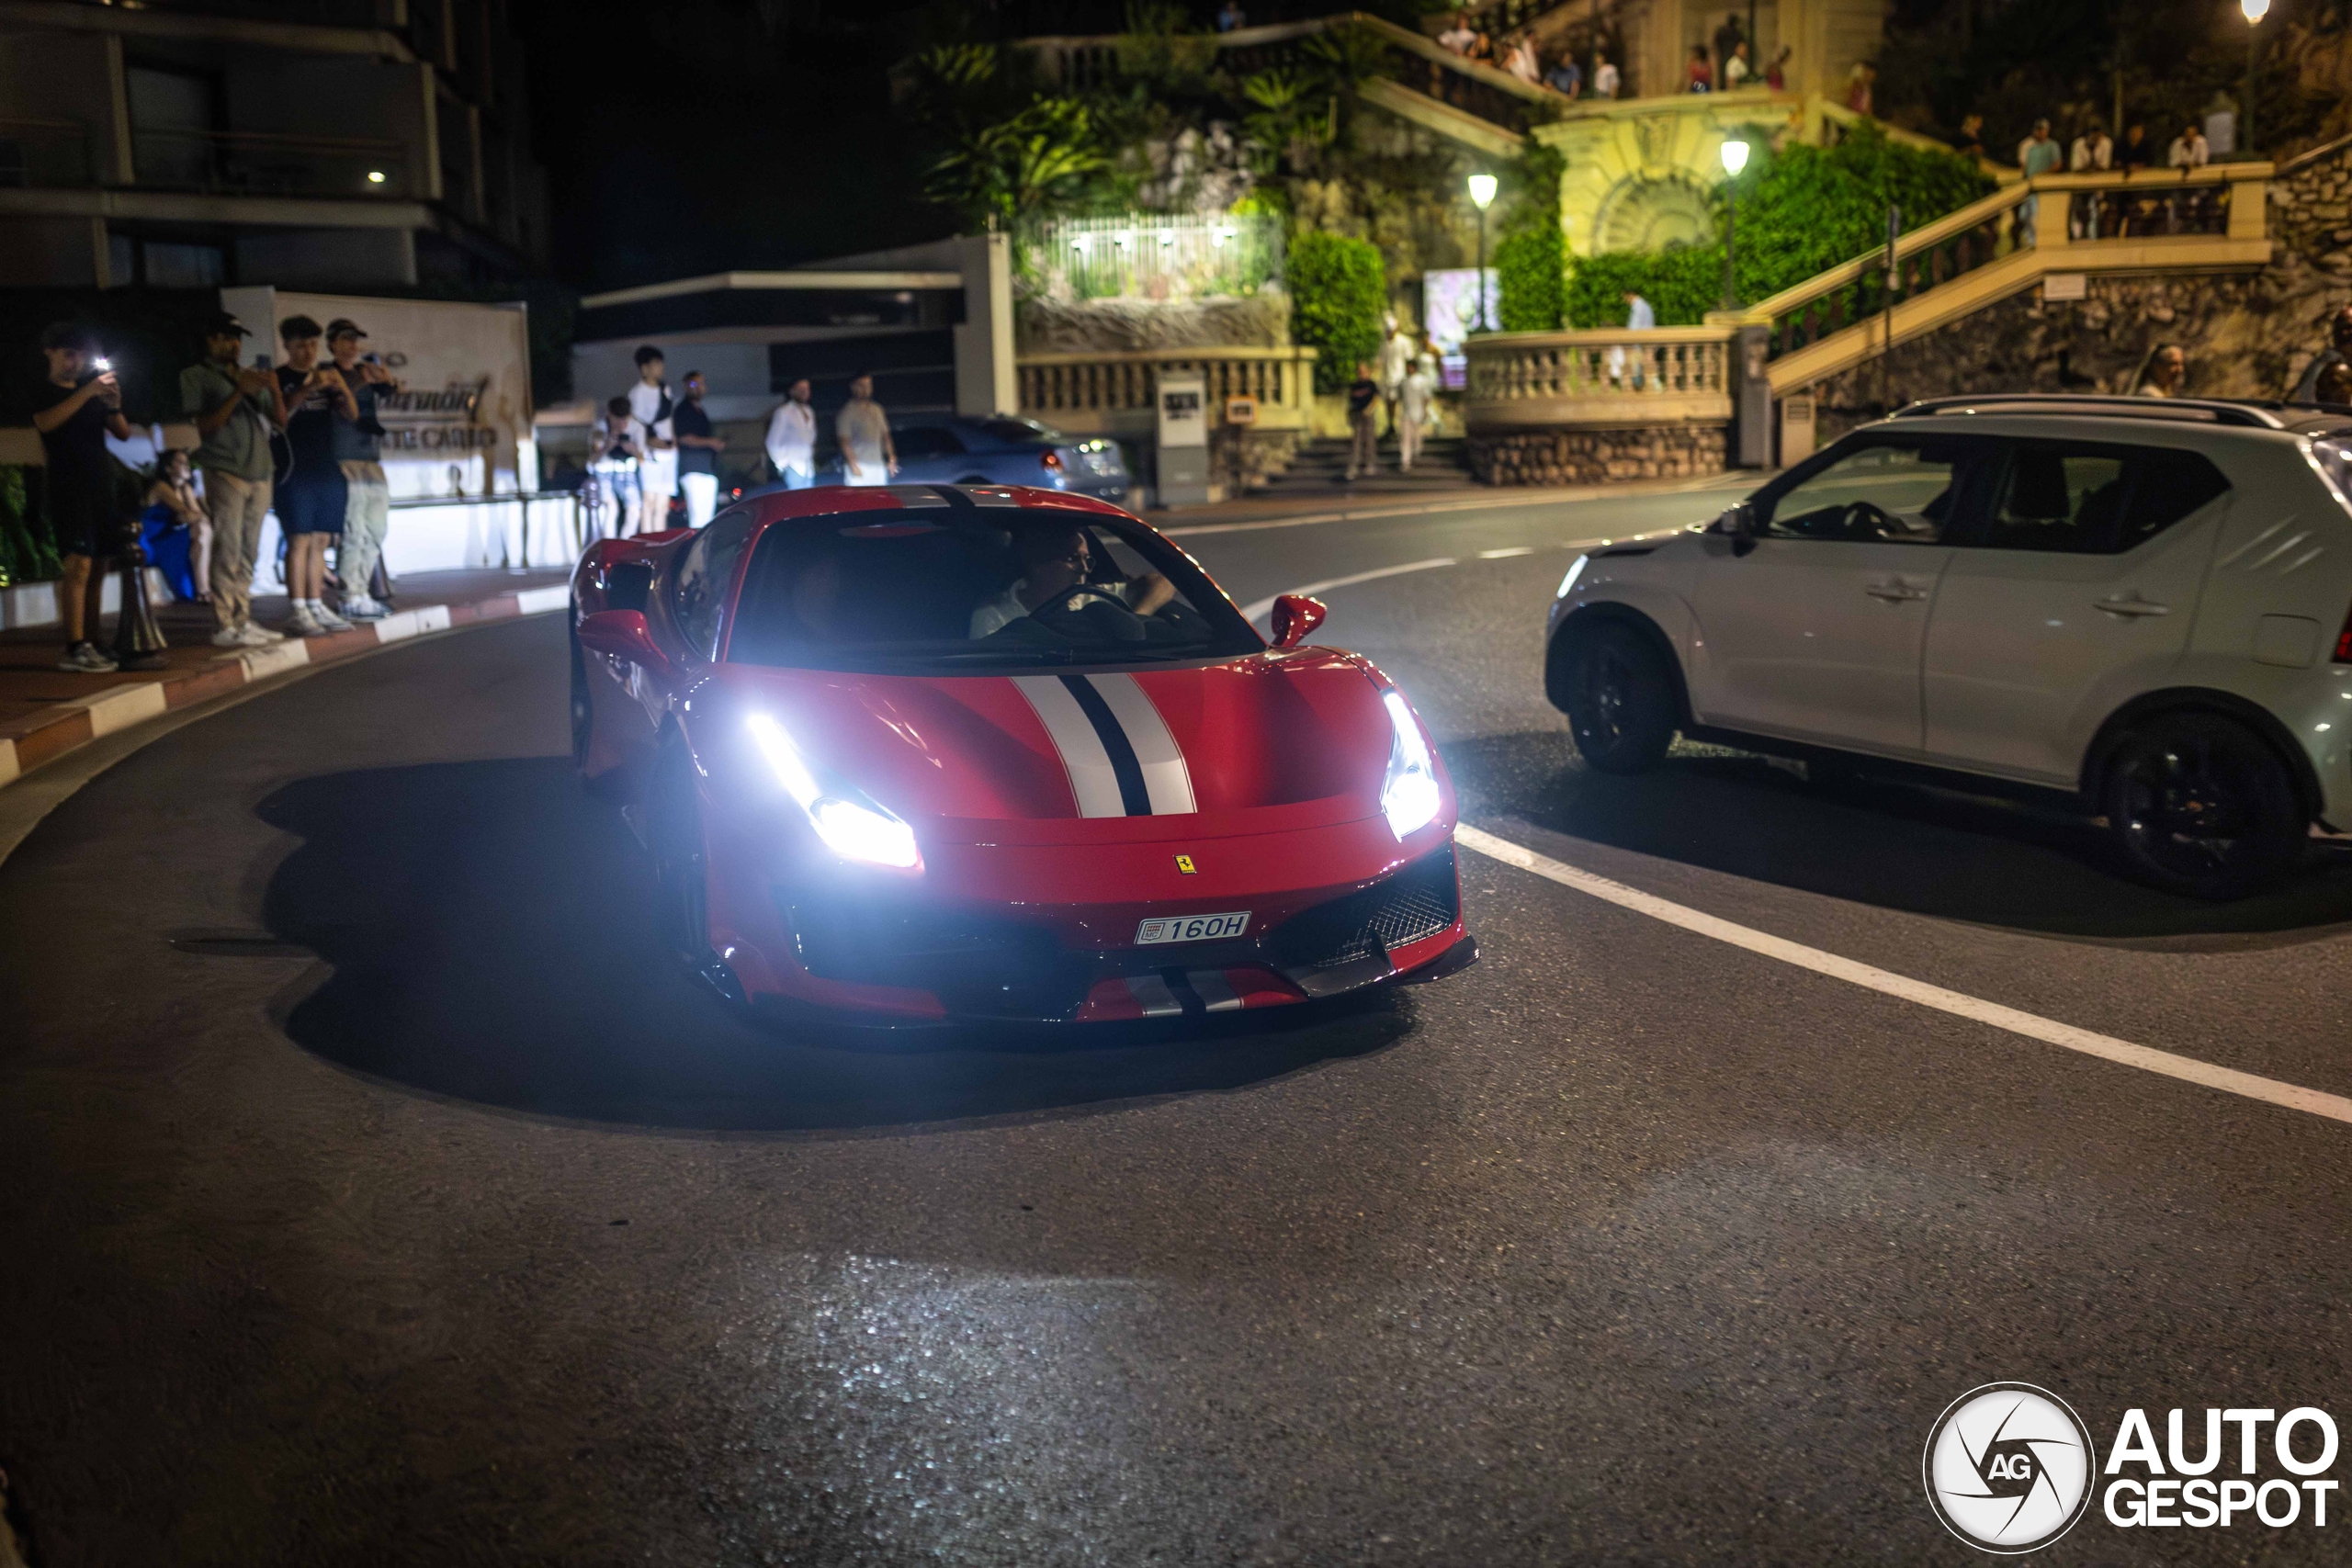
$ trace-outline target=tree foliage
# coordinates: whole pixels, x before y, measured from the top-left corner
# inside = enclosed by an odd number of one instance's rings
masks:
[[[1752,304],[1883,244],[1887,204],[1898,207],[1904,231],[1919,228],[1989,193],[1994,183],[1972,164],[1954,155],[1894,141],[1865,124],[1831,147],[1796,145],[1766,155],[1738,182],[1735,254],[1736,289],[1739,300]],[[1650,254],[1620,254],[1577,259],[1567,289],[1566,315],[1570,325],[1585,328],[1623,324],[1623,293],[1630,288],[1650,300],[1662,325],[1694,324],[1721,304],[1723,250],[1718,242]]]
[[[1317,390],[1334,391],[1351,382],[1358,361],[1376,359],[1383,339],[1383,316],[1387,307],[1386,274],[1379,249],[1368,241],[1310,231],[1295,235],[1290,243],[1286,271],[1293,303],[1292,333],[1296,343],[1320,350],[1315,375]]]
[[[978,127],[927,171],[926,192],[934,199],[956,208],[975,221],[993,218],[1006,223],[1063,204],[1088,176],[1105,167],[1109,160],[1096,143],[1093,110],[1081,100],[1040,96],[1010,118]]]
[[[1498,291],[1497,310],[1502,331],[1551,331],[1560,327],[1566,304],[1566,254],[1559,219],[1559,185],[1566,165],[1563,155],[1550,145],[1533,144],[1502,172],[1498,190],[1503,206],[1501,237],[1492,252]]]

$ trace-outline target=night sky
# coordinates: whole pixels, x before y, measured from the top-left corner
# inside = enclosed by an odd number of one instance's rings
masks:
[[[675,0],[622,6],[605,0],[517,0],[514,20],[530,51],[534,148],[550,176],[556,275],[586,292],[731,268],[761,268],[935,238],[955,231],[954,217],[922,198],[921,172],[929,156],[891,113],[887,75],[890,64],[937,39],[1117,30],[1125,6],[1104,0],[979,5],[908,5],[883,0]]]

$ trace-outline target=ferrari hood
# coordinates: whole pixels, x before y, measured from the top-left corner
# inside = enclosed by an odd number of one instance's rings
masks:
[[[853,783],[896,813],[954,840],[983,843],[1106,841],[1281,830],[1359,819],[1374,814],[1393,738],[1377,671],[1353,654],[1306,649],[1177,670],[1148,667],[1110,672],[902,676],[727,667],[720,679],[725,699],[707,707],[720,724],[764,711],[786,728],[812,766]]]

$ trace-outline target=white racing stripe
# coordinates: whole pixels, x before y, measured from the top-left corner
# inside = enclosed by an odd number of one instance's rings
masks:
[[[1464,824],[1456,828],[1456,841],[1464,848],[1618,906],[1709,938],[1919,1005],[2114,1063],[2314,1115],[2352,1123],[2352,1099],[2233,1069],[2091,1032],[1914,979],[1717,918],[1570,865]]]
[[[1131,674],[1111,673],[1085,677],[1110,709],[1136,755],[1143,773],[1151,815],[1190,815],[1197,810],[1187,764],[1162,716]]]
[[[1119,817],[1126,815],[1113,763],[1083,709],[1057,676],[1011,677],[1040,719],[1063,762],[1081,818]]]

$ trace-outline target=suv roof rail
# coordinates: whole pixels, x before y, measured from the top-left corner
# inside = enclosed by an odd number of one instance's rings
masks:
[[[1949,396],[1915,401],[1894,412],[1895,419],[1939,414],[2018,412],[2199,423],[2276,430],[2288,427],[2275,412],[2287,406],[2274,400],[2156,398],[2117,395],[2027,392]]]

